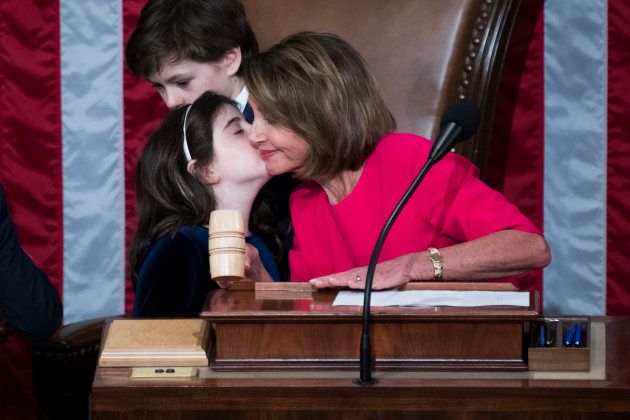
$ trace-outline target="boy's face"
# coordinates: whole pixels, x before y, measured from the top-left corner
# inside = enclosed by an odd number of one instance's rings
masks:
[[[222,95],[235,99],[240,92],[240,84],[236,82],[235,77],[229,68],[225,66],[223,60],[213,63],[204,63],[188,60],[184,60],[176,63],[168,63],[163,65],[161,70],[150,75],[147,79],[157,90],[167,107],[171,109],[183,104],[190,104],[203,93],[209,90]]]

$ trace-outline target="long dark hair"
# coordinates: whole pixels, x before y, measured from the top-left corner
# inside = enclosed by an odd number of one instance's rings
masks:
[[[206,224],[211,211],[216,208],[216,202],[212,193],[194,176],[187,171],[187,162],[183,148],[183,129],[184,117],[189,106],[185,105],[170,112],[161,125],[149,139],[141,153],[136,166],[136,210],[138,218],[138,226],[132,245],[130,255],[130,266],[134,283],[148,249],[152,241],[166,234],[174,236],[180,226]],[[234,102],[227,97],[210,92],[206,92],[191,105],[186,120],[186,138],[188,147],[197,167],[201,167],[211,163],[214,157],[212,126],[217,113],[223,106],[235,106]]]

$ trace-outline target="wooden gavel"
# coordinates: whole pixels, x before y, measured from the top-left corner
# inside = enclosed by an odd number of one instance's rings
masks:
[[[237,281],[244,278],[245,246],[244,223],[241,214],[239,210],[215,210],[210,213],[209,226],[209,251],[210,273],[212,279],[216,281]]]

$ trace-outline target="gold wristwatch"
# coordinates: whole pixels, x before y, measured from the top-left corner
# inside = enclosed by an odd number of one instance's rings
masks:
[[[434,274],[433,279],[438,281],[442,280],[443,260],[442,255],[438,249],[431,247],[428,248],[429,254],[429,258],[433,265],[434,269]]]

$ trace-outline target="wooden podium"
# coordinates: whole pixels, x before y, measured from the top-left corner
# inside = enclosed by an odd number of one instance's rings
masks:
[[[252,370],[357,369],[361,328],[361,306],[332,306],[337,290],[312,290],[309,284],[259,283],[254,290],[215,290],[210,293],[200,316],[212,323],[214,333],[209,366],[214,370]],[[530,293],[530,307],[482,307],[472,308],[450,307],[373,307],[371,313],[372,352],[375,370],[500,370],[510,371],[527,369],[525,334],[524,329],[529,322],[539,316],[537,295]],[[417,283],[407,287],[416,289],[513,291],[513,285],[489,283]]]
[[[251,419],[397,419],[415,418],[464,419],[528,419],[537,418],[626,419],[630,413],[630,366],[627,362],[627,350],[630,345],[630,318],[594,318],[590,328],[590,365],[588,370],[567,372],[548,362],[552,354],[569,352],[569,348],[557,347],[528,349],[549,352],[548,357],[538,358],[545,370],[514,370],[527,350],[516,351],[515,338],[510,351],[498,350],[507,354],[506,371],[499,367],[493,347],[503,347],[505,338],[479,337],[484,332],[523,331],[527,336],[528,320],[537,313],[535,305],[519,310],[513,308],[455,309],[373,308],[373,339],[378,383],[372,386],[359,386],[354,381],[358,376],[359,308],[331,307],[327,293],[299,289],[216,292],[210,295],[203,316],[211,320],[216,330],[209,366],[196,367],[187,377],[162,375],[144,376],[135,375],[136,367],[97,367],[91,397],[92,419],[197,419],[204,418]],[[567,326],[587,320],[586,317],[547,316],[534,319],[533,324],[544,322],[561,337]],[[435,356],[428,351],[439,352],[436,342],[459,349]],[[430,332],[435,325],[449,329],[450,334]],[[350,325],[337,330],[331,319],[338,319]],[[412,312],[413,322],[407,322],[402,314]],[[308,357],[298,353],[299,349],[309,350]],[[390,355],[399,349],[405,357]],[[521,337],[518,341],[526,348],[528,343]],[[291,367],[290,359],[303,368]],[[474,360],[474,354],[482,356],[482,360]]]

